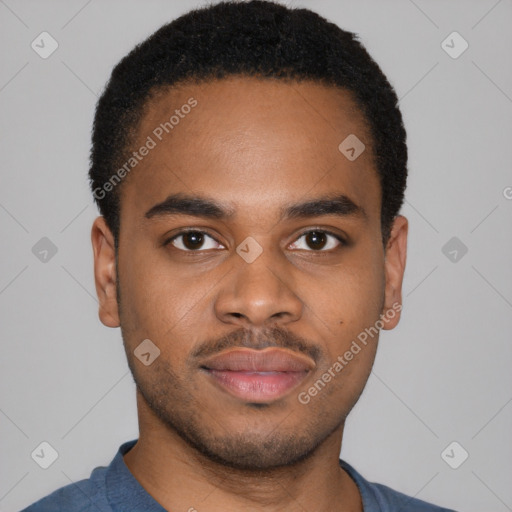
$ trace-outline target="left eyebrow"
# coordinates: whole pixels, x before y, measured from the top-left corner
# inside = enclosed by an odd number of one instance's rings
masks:
[[[363,207],[357,204],[345,194],[340,195],[317,198],[305,202],[289,205],[281,210],[280,220],[288,219],[309,218],[327,215],[333,215],[341,217],[356,217],[367,218],[367,214]]]
[[[203,197],[186,195],[181,193],[169,195],[164,201],[155,205],[145,213],[145,217],[149,219],[155,217],[181,215],[187,215],[217,220],[225,220],[233,218],[236,212],[233,208],[212,199]],[[290,204],[280,209],[279,221],[301,218],[311,218],[326,215],[333,215],[341,217],[355,217],[368,218],[363,206],[358,205],[346,195],[342,194],[331,197],[322,197],[313,199],[300,203]]]

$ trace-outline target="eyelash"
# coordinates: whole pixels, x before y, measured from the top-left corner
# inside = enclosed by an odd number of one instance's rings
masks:
[[[340,244],[340,246],[346,246],[347,244],[346,240],[339,235],[327,230],[318,228],[313,228],[303,232],[297,237],[293,243],[305,236],[313,232],[318,233],[322,233],[334,237]],[[208,236],[220,244],[210,232],[197,229],[187,229],[179,232],[163,242],[163,246],[166,246],[170,244],[176,239],[189,233],[197,233]],[[206,251],[201,249],[195,250],[186,250],[175,247],[174,248],[182,252],[189,253],[200,253]],[[316,250],[310,249],[305,252],[324,253],[328,253],[337,250],[336,249],[324,250]]]

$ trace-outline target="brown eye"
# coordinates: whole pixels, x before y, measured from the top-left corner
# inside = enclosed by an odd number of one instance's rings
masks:
[[[200,231],[191,231],[193,230],[179,233],[169,240],[167,243],[171,244],[176,248],[188,252],[218,248],[217,246],[223,247],[219,244],[211,237],[211,236],[204,232]]]
[[[183,245],[188,249],[192,250],[200,248],[204,242],[204,238],[201,232],[190,232],[183,235]]]
[[[325,233],[316,231],[313,231],[306,234],[306,241],[309,246],[310,247],[316,250],[320,250],[325,246],[327,242],[327,238]]]
[[[312,230],[302,234],[291,247],[294,249],[298,249],[313,252],[326,252],[329,250],[334,249],[345,244],[344,240],[339,236],[322,230]],[[307,243],[299,243],[300,240],[303,240]]]

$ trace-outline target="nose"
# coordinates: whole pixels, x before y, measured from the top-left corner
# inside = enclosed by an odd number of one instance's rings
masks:
[[[304,304],[296,292],[293,275],[290,268],[286,268],[286,258],[280,258],[272,253],[271,249],[264,249],[260,256],[250,263],[246,261],[237,254],[233,255],[235,267],[223,281],[223,285],[215,300],[215,311],[218,318],[223,322],[245,327],[255,326],[262,327],[278,322],[283,325],[297,320],[302,316]]]

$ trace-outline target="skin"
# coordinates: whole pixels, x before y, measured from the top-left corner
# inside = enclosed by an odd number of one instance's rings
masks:
[[[219,81],[184,85],[161,91],[149,101],[132,148],[139,148],[154,129],[192,96],[199,104],[142,160],[121,186],[121,224],[117,262],[113,235],[101,216],[93,222],[92,237],[100,320],[108,327],[121,327],[128,361],[136,382],[140,437],[134,448],[124,456],[125,463],[144,488],[167,510],[250,511],[363,511],[358,487],[338,463],[345,419],[363,390],[374,362],[377,335],[307,404],[299,403],[298,394],[309,389],[349,348],[353,340],[401,300],[408,225],[405,217],[396,216],[387,246],[383,247],[380,223],[381,191],[373,157],[371,140],[363,118],[348,92],[313,82],[289,82],[233,76]],[[227,394],[199,369],[195,351],[208,349],[217,354],[221,346],[284,347],[314,356],[315,366],[298,388],[278,399],[259,407]],[[229,219],[211,219],[181,214],[144,217],[148,210],[174,193],[206,197],[230,207],[235,214]],[[365,214],[280,219],[283,206],[343,193],[364,210]],[[207,232],[203,246],[186,254],[183,236],[165,246],[164,241],[188,227]],[[132,353],[144,339],[150,339],[161,351],[159,358],[146,367]],[[337,148],[349,134],[355,134],[367,149],[352,163]],[[249,264],[235,250],[250,235],[264,251]],[[324,248],[302,234],[313,227],[345,237],[347,246],[326,233]],[[384,319],[384,330],[396,327],[400,312]]]

